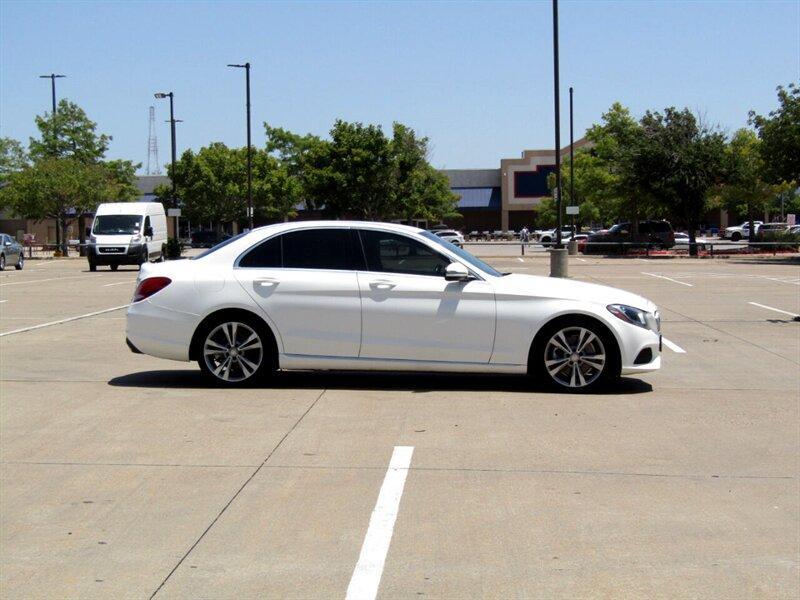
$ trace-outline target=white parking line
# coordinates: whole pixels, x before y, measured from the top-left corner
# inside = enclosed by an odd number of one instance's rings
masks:
[[[795,318],[800,318],[800,315],[786,311],[761,304],[754,302],[747,302],[749,304],[779,313],[785,314],[791,316]]]
[[[0,303],[3,303],[9,301],[7,300],[0,300]]]
[[[523,259],[519,257],[517,257],[517,260],[520,262],[524,262],[524,259]]]
[[[666,346],[671,350],[676,353],[686,353],[686,351],[682,348],[673,342],[662,336],[662,343]]]
[[[69,322],[102,314],[126,308],[131,304],[127,304],[125,305],[119,306],[94,312],[45,323],[19,329],[6,332],[0,333],[0,337],[21,333],[55,325]]]
[[[587,262],[587,260],[583,258],[577,257],[577,260],[583,262]]]
[[[137,280],[133,279],[135,280],[127,280],[113,283],[105,284],[102,286],[105,287],[114,286],[129,283],[133,283]]]
[[[83,276],[59,277],[36,280],[31,280],[0,284],[0,287],[5,287],[15,285],[20,285],[33,283],[53,281],[57,281],[69,279],[84,278],[91,278],[102,277],[102,275],[85,275]]]
[[[642,274],[643,274],[654,277],[663,279],[682,285],[690,287],[693,287],[693,284],[691,284],[673,279],[668,277],[655,274],[646,272],[642,272]]]
[[[361,550],[360,555],[349,584],[346,596],[346,600],[373,600],[377,594],[399,507],[414,448],[410,446],[395,446],[374,510],[371,516],[369,526]]]

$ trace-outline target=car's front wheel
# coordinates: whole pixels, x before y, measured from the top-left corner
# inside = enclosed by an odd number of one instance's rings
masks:
[[[615,340],[603,327],[589,319],[578,319],[573,322],[561,321],[547,328],[543,331],[533,355],[531,369],[538,378],[561,390],[578,392],[593,391],[612,381],[619,375],[618,354]]]
[[[24,267],[24,256],[20,253],[17,264],[15,266],[16,270],[22,270]]]
[[[251,320],[233,316],[214,323],[206,328],[202,338],[201,352],[198,360],[200,367],[206,377],[216,384],[228,386],[244,385],[256,381],[273,370],[274,361],[271,352],[272,347],[263,328]]]

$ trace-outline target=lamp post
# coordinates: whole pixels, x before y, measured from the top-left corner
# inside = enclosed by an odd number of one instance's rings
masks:
[[[570,133],[570,204],[574,206],[575,204],[574,191],[574,147],[573,124],[573,87],[570,86],[569,91],[569,111]],[[572,238],[575,234],[575,220],[574,215],[571,216]]]
[[[169,98],[170,106],[170,111],[171,143],[171,200],[172,208],[177,208],[176,188],[175,179],[176,145],[176,134],[175,125],[176,121],[174,117],[174,92],[167,93],[155,93],[154,96],[157,99]],[[178,217],[174,216],[174,234],[177,241],[178,238]]]
[[[553,12],[553,37],[554,59],[554,102],[555,124],[555,149],[556,157],[555,161],[556,175],[556,207],[558,216],[557,220],[556,241],[556,248],[562,248],[562,237],[561,233],[562,225],[562,200],[561,187],[560,158],[560,105],[559,82],[559,53],[558,30],[558,0],[553,0],[552,4]]]
[[[56,98],[55,83],[55,79],[60,78],[65,78],[65,75],[55,74],[48,75],[40,75],[39,78],[51,79],[52,105],[52,114],[54,118],[57,109],[56,106]]]
[[[250,62],[242,64],[228,64],[227,67],[240,68],[245,69],[246,79],[246,118],[247,140],[247,182],[248,216],[248,227],[252,230],[254,226],[254,221],[252,197],[252,183],[251,130],[251,114],[250,91]]]

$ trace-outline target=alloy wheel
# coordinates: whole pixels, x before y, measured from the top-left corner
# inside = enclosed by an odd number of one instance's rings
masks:
[[[547,343],[544,354],[545,367],[551,378],[561,386],[578,389],[587,387],[593,383],[602,375],[606,362],[606,352],[603,344],[599,336],[585,327],[566,327],[556,332]]]
[[[240,322],[233,321],[223,323],[212,329],[205,339],[203,347],[203,359],[210,373],[219,379],[227,383],[238,383],[250,378],[258,371],[262,363],[264,355],[261,337],[250,325]]]

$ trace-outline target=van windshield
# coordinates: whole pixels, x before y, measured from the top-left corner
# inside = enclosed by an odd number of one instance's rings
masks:
[[[102,215],[95,218],[92,233],[96,235],[137,234],[141,232],[142,215]]]

